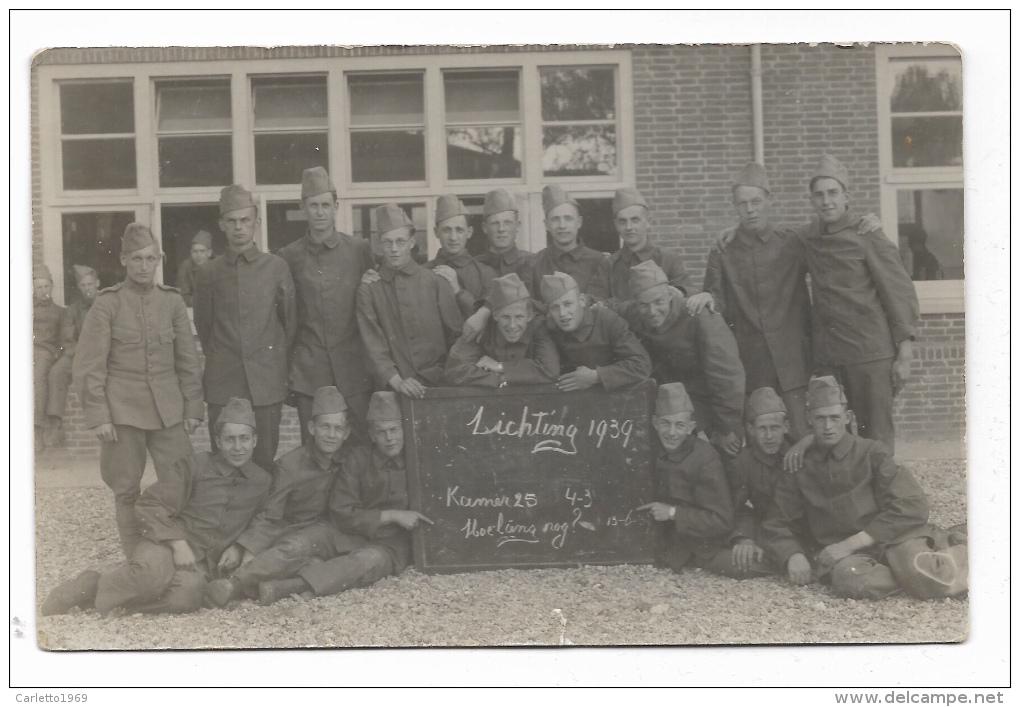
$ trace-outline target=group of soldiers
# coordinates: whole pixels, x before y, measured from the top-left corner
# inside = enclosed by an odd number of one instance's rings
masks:
[[[260,213],[253,194],[236,183],[221,190],[219,223],[229,248],[211,260],[209,233],[197,233],[179,283],[190,301],[205,363],[201,366],[184,298],[176,289],[154,282],[162,251],[148,228],[134,222],[125,229],[120,256],[128,277],[93,296],[69,361],[87,425],[101,441],[100,473],[114,493],[117,526],[127,564],[105,573],[88,570],[50,592],[41,610],[46,615],[92,606],[101,612],[194,610],[247,596],[268,604],[289,595],[325,596],[402,571],[410,562],[410,530],[433,521],[409,509],[400,397],[424,398],[429,387],[553,384],[563,391],[626,388],[651,377],[660,385],[653,422],[660,444],[657,466],[661,500],[644,506],[668,538],[664,564],[675,569],[695,565],[736,578],[784,572],[796,584],[819,579],[840,595],[874,599],[903,591],[926,599],[966,592],[966,528],[943,530],[929,524],[927,499],[909,472],[893,460],[892,400],[908,378],[919,308],[913,285],[874,217],[851,217],[848,172],[836,159],[825,155],[807,181],[817,218],[801,229],[780,229],[769,220],[772,197],[764,167],[749,163],[731,185],[738,226],[722,235],[710,255],[702,293],[694,293],[680,256],[652,244],[653,215],[641,193],[620,188],[613,199],[614,222],[624,245],[612,255],[591,250],[578,239],[583,217],[578,202],[556,185],[541,193],[550,246],[535,254],[516,248],[520,218],[513,196],[501,188],[486,194],[482,222],[490,249],[478,258],[468,254],[469,212],[455,196],[437,199],[435,231],[442,248],[422,266],[414,259],[415,227],[402,208],[392,202],[373,211],[381,259],[377,264],[369,241],[336,231],[337,190],[324,168],[304,170],[300,194],[309,232],[274,255],[257,249]],[[276,459],[283,403],[297,407],[303,445]],[[41,332],[53,318],[43,282],[36,276],[36,380],[42,359],[56,359],[61,349],[39,351]],[[189,439],[208,409],[211,451],[195,453]],[[146,450],[153,460],[158,481],[141,493]]]

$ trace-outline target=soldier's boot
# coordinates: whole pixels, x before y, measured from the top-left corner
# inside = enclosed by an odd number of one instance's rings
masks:
[[[217,579],[211,582],[205,587],[205,596],[214,607],[222,607],[234,599],[240,598],[243,594],[243,590],[240,581],[234,577]]]
[[[44,616],[48,616],[68,613],[74,607],[87,608],[94,606],[95,598],[97,593],[100,575],[97,571],[87,570],[82,572],[73,579],[59,585],[49,593],[42,605],[40,613]]]
[[[302,594],[311,590],[310,586],[302,578],[292,578],[294,579],[277,580],[262,582],[259,585],[259,601],[263,606],[267,606],[294,594]]]

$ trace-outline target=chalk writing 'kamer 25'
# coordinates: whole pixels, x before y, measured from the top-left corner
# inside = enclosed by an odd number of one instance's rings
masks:
[[[532,449],[531,453],[552,452],[569,455],[577,455],[576,438],[579,430],[577,425],[551,421],[557,414],[557,410],[530,412],[528,406],[524,406],[519,419],[507,419],[507,412],[500,412],[498,418],[485,420],[485,405],[480,405],[472,419],[466,425],[472,428],[472,435],[495,435],[520,438],[531,437],[540,437]],[[588,437],[597,438],[596,448],[600,448],[606,439],[622,439],[621,445],[624,449],[628,446],[633,429],[633,420],[604,419],[589,421]]]

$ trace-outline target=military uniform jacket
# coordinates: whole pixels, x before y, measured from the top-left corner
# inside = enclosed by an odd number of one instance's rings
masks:
[[[385,388],[395,373],[406,379],[416,375],[429,384],[442,385],[447,352],[462,332],[464,320],[448,281],[410,260],[397,271],[386,263],[379,269],[380,280],[359,286],[357,299],[359,328],[379,389]]]
[[[533,270],[534,253],[523,251],[513,244],[505,253],[500,253],[490,250],[476,257],[476,260],[494,270],[497,278],[513,273],[517,274],[526,287],[530,287],[534,281]]]
[[[197,271],[199,268],[190,257],[179,264],[177,275],[176,284],[187,307],[193,307],[193,298]]]
[[[61,349],[60,344],[61,324],[64,308],[54,303],[52,299],[48,298],[44,300],[33,300],[33,346],[46,350],[56,359],[60,354]]]
[[[143,537],[155,543],[165,543],[186,539],[199,561],[208,558],[214,564],[221,554],[234,543],[252,520],[268,495],[271,483],[271,475],[250,461],[238,469],[230,466],[218,453],[200,452],[183,457],[162,477],[144,491],[135,506],[142,528]]]
[[[512,343],[508,342],[499,331],[495,321],[488,322],[480,343],[458,340],[451,349],[447,361],[445,373],[449,385],[498,388],[507,385],[542,384],[555,382],[560,372],[559,352],[544,318],[537,314],[528,324],[519,341]],[[504,373],[491,372],[479,368],[474,364],[484,355],[504,364]]]
[[[794,232],[777,230],[770,226],[762,235],[752,235],[740,232],[723,254],[713,248],[709,255],[703,288],[712,294],[716,308],[732,330],[747,377],[746,388],[750,390],[778,385],[784,391],[806,386],[812,369],[810,345],[811,312],[806,279],[807,267],[802,244]]]
[[[129,279],[100,292],[86,315],[73,362],[73,378],[80,387],[86,427],[93,428],[106,423],[131,426],[143,429],[161,429],[181,423],[184,418],[204,419],[204,411],[200,364],[186,307],[178,292],[173,288],[159,284],[144,289]]]
[[[665,539],[666,565],[678,570],[693,557],[704,560],[710,558],[720,549],[728,546],[728,538],[733,526],[733,511],[731,494],[722,463],[712,445],[694,436],[688,436],[676,450],[662,453],[656,461],[657,481],[660,488],[657,500],[677,507],[675,519],[660,525],[668,526]]]
[[[550,321],[548,328],[561,353],[562,367],[563,372],[570,372],[582,366],[595,370],[604,389],[610,391],[638,383],[648,378],[652,368],[649,355],[621,317],[608,309],[602,308],[597,309],[585,308],[580,326],[573,332],[566,333]]]
[[[328,520],[329,496],[335,479],[340,468],[342,449],[330,458],[323,454],[315,445],[312,439],[308,443],[285,454],[275,462],[276,471],[268,498],[254,520],[236,542],[255,555],[271,547],[283,535],[303,529],[317,522]]]
[[[612,254],[607,261],[608,270],[609,296],[611,301],[621,302],[633,299],[629,286],[630,268],[648,260],[655,262],[665,273],[671,285],[690,295],[692,286],[690,277],[679,255],[648,243],[645,247],[635,252],[628,247],[624,247]]]
[[[772,499],[779,477],[786,473],[783,468],[783,458],[791,446],[785,439],[777,455],[765,455],[750,439],[748,445],[742,448],[738,455],[726,465],[729,484],[733,495],[734,527],[730,538],[731,544],[742,538],[752,539],[759,547],[764,547],[761,525]]]
[[[290,362],[290,390],[312,396],[319,387],[334,385],[347,397],[372,390],[372,382],[366,361],[365,351],[357,325],[356,306],[357,290],[364,272],[374,267],[369,241],[335,231],[321,243],[317,243],[308,235],[282,248],[278,253],[288,264],[296,287],[298,328]]]
[[[848,433],[833,447],[827,450],[813,445],[806,453],[801,471],[795,474],[781,474],[776,485],[772,504],[762,525],[767,547],[784,566],[792,554],[800,552],[811,558],[821,549],[865,530],[881,547],[929,534],[929,506],[926,496],[910,472],[899,464],[881,442],[861,438]],[[807,538],[796,533],[800,522],[807,523]]]
[[[79,300],[63,310],[60,326],[60,339],[62,351],[62,356],[73,360],[77,347],[77,343],[83,328],[85,317],[90,309],[93,302],[87,302]]]
[[[606,256],[600,252],[584,246],[579,238],[574,248],[565,252],[554,246],[549,246],[536,254],[533,262],[532,279],[524,283],[533,298],[539,297],[541,291],[540,287],[543,276],[553,274],[558,271],[568,274],[578,283],[579,291],[599,300],[606,300],[609,296],[608,269],[605,262]]]
[[[919,319],[919,304],[914,285],[902,264],[897,247],[880,231],[858,235],[855,221],[846,214],[831,226],[817,220],[811,224],[802,240],[806,248],[808,269],[811,275],[813,295],[812,345],[815,363],[821,366],[840,366],[870,362],[895,356],[897,343],[914,337]]]
[[[733,336],[720,315],[704,310],[696,316],[689,315],[682,298],[674,295],[670,311],[660,329],[655,329],[644,321],[635,302],[627,303],[621,310],[631,327],[650,354],[653,365],[652,375],[659,385],[682,381],[689,395],[707,400],[717,421],[715,426],[724,434],[732,432],[741,438],[743,434],[742,419],[745,389],[745,374]]]
[[[388,538],[396,539],[400,542],[408,542],[411,534],[394,523],[381,523],[381,512],[385,510],[407,510],[409,506],[406,466],[404,454],[389,459],[373,446],[361,446],[355,448],[345,455],[342,467],[330,497],[330,516],[333,523],[342,531],[376,541]]]
[[[231,397],[248,398],[255,407],[281,403],[288,395],[288,351],[293,342],[297,327],[295,292],[292,276],[286,262],[277,256],[261,252],[254,245],[241,253],[229,251],[198,269],[194,301],[194,322],[206,356],[204,382],[206,403],[225,406]]]
[[[489,295],[492,280],[496,277],[495,271],[488,266],[476,260],[466,250],[457,256],[451,256],[441,247],[435,258],[424,265],[426,269],[434,270],[437,266],[445,265],[451,268],[456,272],[461,289],[455,296],[462,313],[466,317],[470,316]]]

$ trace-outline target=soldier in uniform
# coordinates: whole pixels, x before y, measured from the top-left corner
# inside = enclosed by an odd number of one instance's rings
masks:
[[[352,432],[361,443],[369,442],[365,417],[373,386],[356,317],[357,289],[364,273],[374,268],[370,242],[336,231],[335,221],[338,204],[336,187],[323,167],[305,169],[302,175],[302,207],[308,220],[308,234],[283,248],[277,254],[289,264],[297,294],[297,333],[290,359],[290,390],[298,413],[303,445],[310,441],[312,397],[319,388],[335,385],[342,393],[351,414]]]
[[[691,294],[691,279],[679,255],[652,244],[650,240],[652,221],[646,200],[635,188],[621,188],[615,192],[612,204],[615,228],[624,245],[609,257],[608,264],[609,272],[608,277],[609,297],[611,301],[623,302],[633,298],[629,288],[629,268],[652,259],[666,274],[670,285],[680,289],[686,294]]]
[[[294,283],[287,263],[277,256],[259,251],[254,240],[260,223],[257,205],[249,191],[236,184],[223,188],[220,198],[220,227],[227,236],[228,250],[198,270],[194,300],[194,322],[206,359],[203,380],[211,434],[221,409],[232,396],[251,401],[257,423],[258,439],[253,461],[265,470],[272,470],[277,449],[283,401],[288,397],[288,352],[296,334],[297,318]],[[210,434],[211,440],[215,450],[215,435]]]
[[[80,297],[76,302],[66,308],[62,313],[60,337],[62,353],[60,357],[50,370],[49,377],[47,412],[49,420],[49,427],[46,437],[47,446],[57,444],[63,439],[63,429],[62,425],[67,397],[72,381],[72,365],[85,317],[90,309],[98,293],[99,280],[98,275],[93,268],[74,264],[73,270]]]
[[[199,229],[191,239],[190,257],[182,262],[178,269],[176,283],[187,306],[192,308],[195,282],[195,275],[198,269],[212,258],[212,235],[204,229]]]
[[[519,212],[512,196],[504,189],[500,188],[490,191],[485,195],[483,207],[483,228],[488,241],[488,250],[476,259],[493,269],[499,278],[514,272],[526,285],[533,285],[532,271],[534,254],[517,249],[516,240],[520,226]]]
[[[73,365],[73,377],[81,387],[85,423],[101,441],[100,469],[103,480],[114,493],[117,526],[125,556],[130,557],[142,534],[135,510],[148,449],[158,478],[162,478],[178,459],[193,452],[188,435],[198,427],[204,415],[201,369],[186,307],[176,289],[154,282],[156,270],[161,260],[161,251],[149,228],[136,222],[127,225],[122,241],[121,263],[126,267],[126,280],[100,292],[85,318]]]
[[[462,313],[466,317],[471,315],[488,295],[492,280],[496,277],[495,270],[474,259],[467,251],[467,243],[472,234],[472,229],[467,220],[469,213],[457,196],[443,195],[436,202],[436,235],[442,245],[435,258],[423,266],[432,270],[450,283]]]
[[[580,292],[595,300],[604,300],[609,297],[608,278],[604,254],[583,245],[578,235],[582,224],[582,218],[579,203],[558,186],[553,185],[543,188],[542,199],[546,228],[552,240],[552,244],[535,255],[532,282],[526,282],[530,292],[539,292],[544,276],[560,272],[570,275],[578,285]]]
[[[48,267],[43,264],[34,269],[33,276],[33,374],[35,451],[40,452],[45,446],[50,426],[47,416],[49,377],[50,371],[60,356],[60,336],[63,308],[55,304],[52,299],[53,279]]]

